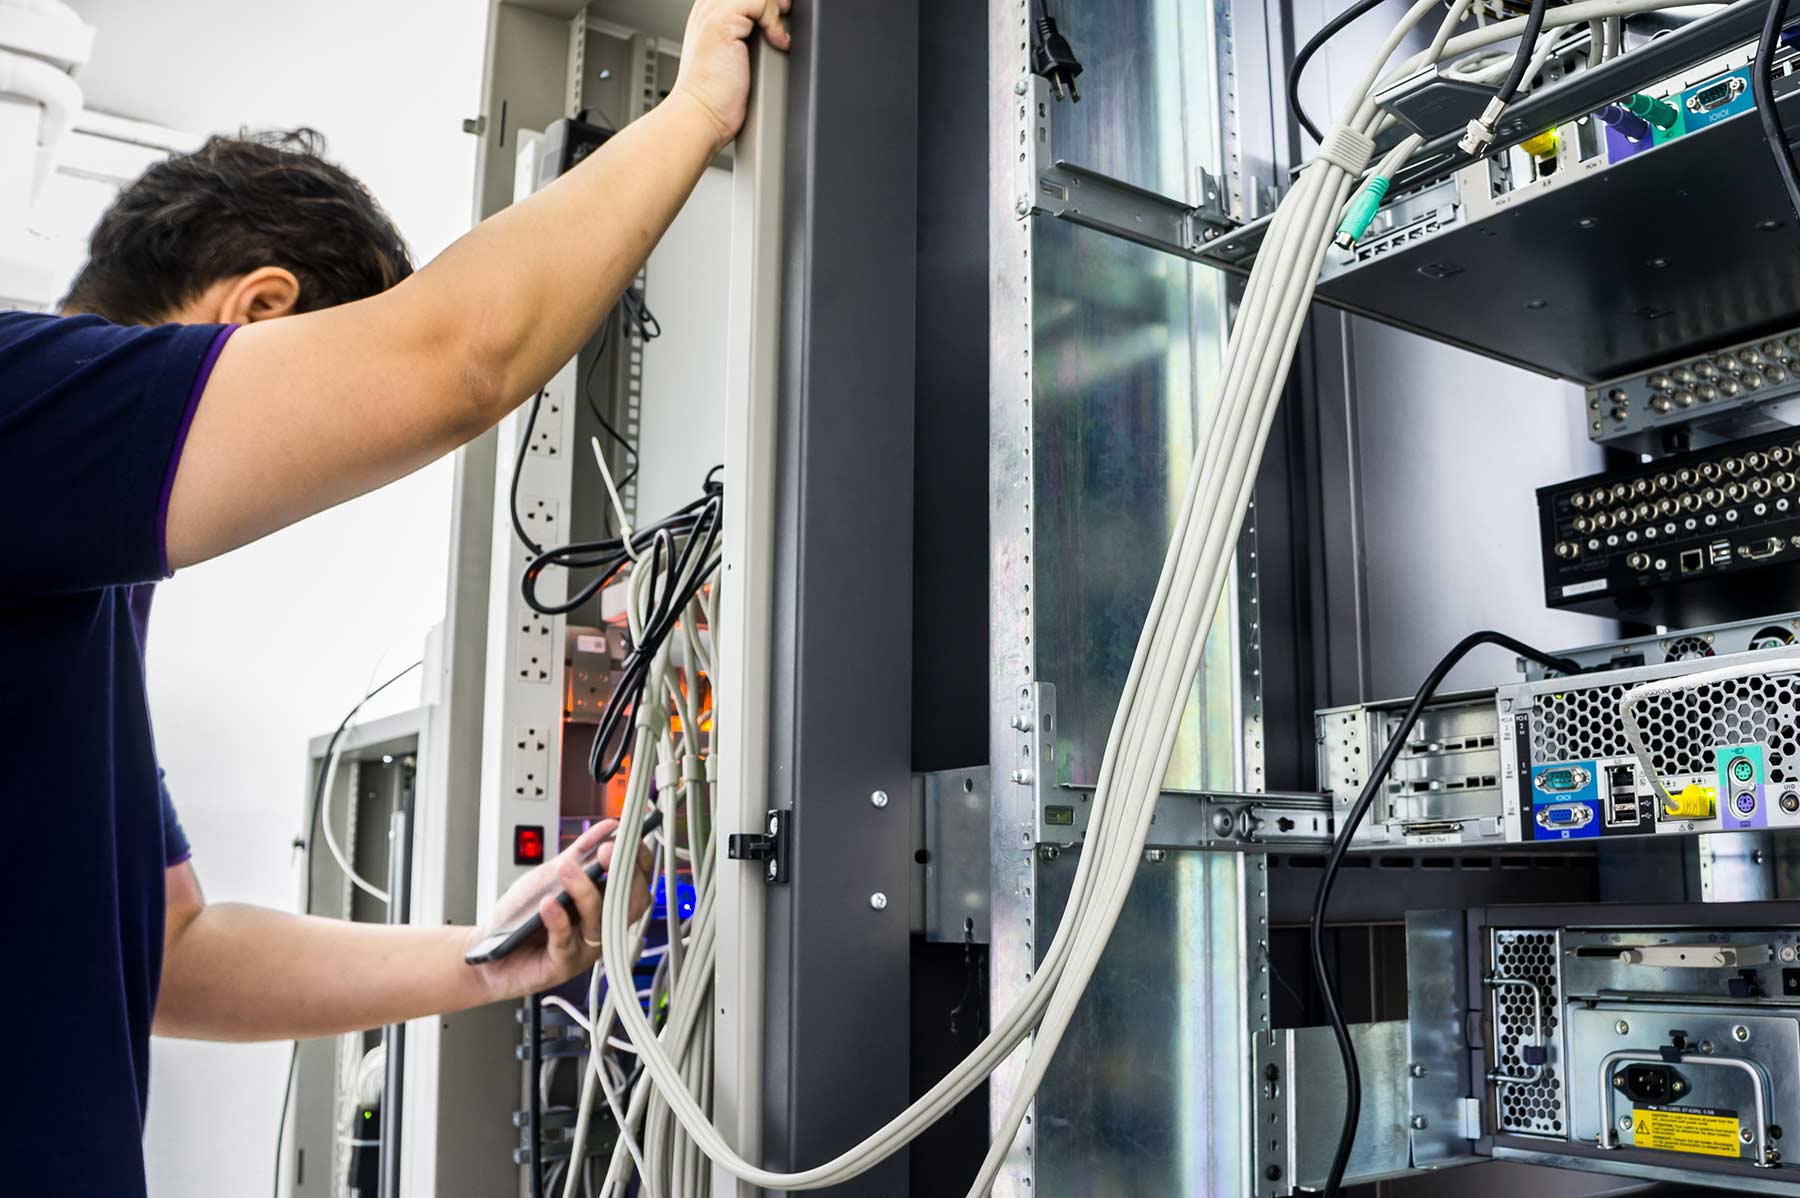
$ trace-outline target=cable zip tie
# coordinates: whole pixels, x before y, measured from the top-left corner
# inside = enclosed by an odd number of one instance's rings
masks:
[[[602,475],[610,500],[619,523],[621,544],[627,556],[635,563],[640,560],[633,544],[633,531],[626,517],[622,502],[605,458],[603,448],[597,436],[592,436],[590,440],[593,453]]]
[[[699,781],[704,778],[706,767],[702,758],[696,754],[688,754],[683,756],[682,765],[682,779],[684,783],[691,781]]]
[[[659,762],[655,768],[653,776],[658,793],[667,793],[677,784],[678,776],[672,763],[666,762]]]
[[[1359,176],[1367,167],[1374,156],[1375,144],[1373,138],[1340,124],[1332,127],[1328,132],[1316,155],[1316,159],[1328,162],[1352,176]]]

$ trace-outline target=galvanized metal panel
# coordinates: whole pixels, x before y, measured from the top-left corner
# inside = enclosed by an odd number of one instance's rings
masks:
[[[1037,791],[1048,785],[1091,785],[1166,547],[1218,367],[1227,310],[1224,282],[1153,251],[1046,217],[1024,219],[1042,166],[1060,159],[1193,204],[1215,198],[1241,209],[1244,184],[1235,135],[1235,83],[1224,75],[1237,7],[1136,0],[1058,11],[1092,83],[1080,105],[1053,102],[1025,70],[1032,10],[1024,0],[1004,0],[990,9],[991,330],[990,605],[993,938],[991,1003],[998,1013],[1017,1000],[1037,963],[1040,927],[1055,926],[1078,848],[1040,860]],[[996,1194],[1249,1193],[1249,1035],[1267,1024],[1267,997],[1259,984],[1266,892],[1260,858],[1177,852],[1143,870]],[[1255,598],[1254,586],[1227,591],[1165,785],[1197,791],[1256,787],[1262,739],[1255,696],[1261,665],[1244,614]],[[1055,688],[1058,717],[1053,744],[1019,763],[1020,736],[1009,724],[1038,681]],[[1006,1109],[1016,1065],[995,1075],[990,1109]],[[1056,776],[1036,777],[1046,760]]]
[[[1251,929],[1258,925],[1251,909],[1261,876],[1256,858],[1235,854],[1182,852],[1142,867],[1114,936],[1074,1017],[1036,1102],[1035,1192],[1048,1198],[1136,1194],[1241,1194],[1249,1192],[1249,1071],[1254,1007],[1259,997],[1266,1010],[1264,973],[1246,979],[1245,964],[1260,957]],[[1075,852],[1064,852],[1038,866],[1037,922],[1051,927],[1061,912],[1076,865]]]
[[[1406,919],[1407,938],[1409,1069],[1409,1112],[1412,1119],[1412,1157],[1418,1166],[1429,1167],[1456,1163],[1472,1156],[1472,1137],[1463,1125],[1463,1102],[1472,1095],[1467,1032],[1470,1004],[1467,973],[1467,936],[1462,912],[1410,912]]]
[[[1319,1186],[1329,1173],[1343,1118],[1346,1091],[1342,1061],[1334,1034],[1328,1026],[1278,1030],[1259,1077],[1262,1085],[1273,1088],[1285,1114],[1288,1158],[1284,1171],[1294,1185]],[[1410,1163],[1407,1080],[1409,1048],[1406,1019],[1350,1026],[1361,1078],[1362,1101],[1355,1140],[1345,1176],[1347,1181],[1364,1182],[1407,1172]]]

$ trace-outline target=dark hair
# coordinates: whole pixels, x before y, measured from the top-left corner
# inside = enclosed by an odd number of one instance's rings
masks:
[[[163,159],[125,189],[99,222],[90,238],[89,257],[62,306],[67,311],[92,313],[124,325],[159,322],[216,283],[270,265],[290,270],[300,283],[297,312],[318,310],[381,293],[412,272],[407,246],[387,216],[359,181],[322,157],[324,140],[315,130],[305,129],[212,137],[196,151]]]

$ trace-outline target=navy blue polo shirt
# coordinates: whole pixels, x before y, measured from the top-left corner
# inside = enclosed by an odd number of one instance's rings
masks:
[[[145,1193],[141,1139],[147,1100],[149,1035],[161,973],[166,869],[188,852],[157,767],[141,655],[150,584],[170,574],[164,538],[168,500],[183,443],[208,375],[232,329],[219,326],[120,327],[95,318],[0,312],[0,813],[0,922],[4,922],[5,984],[0,986],[0,1025],[9,1029],[0,1097],[0,1158],[8,1162],[8,1189],[31,1194],[135,1196]]]

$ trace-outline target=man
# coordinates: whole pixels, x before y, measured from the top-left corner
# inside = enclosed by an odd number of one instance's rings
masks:
[[[518,997],[571,977],[597,958],[601,896],[571,860],[605,833],[600,826],[528,885],[558,877],[576,900],[577,917],[544,900],[545,942],[489,968],[462,964],[473,929],[358,925],[204,902],[184,841],[159,785],[140,655],[145,585],[395,479],[470,440],[540,388],[593,333],[745,113],[752,32],[785,49],[784,0],[698,0],[690,18],[677,86],[661,105],[551,187],[489,220],[414,275],[398,236],[361,187],[296,146],[228,140],[151,170],[102,222],[63,316],[0,313],[0,811],[0,901],[6,953],[0,1130],[10,1193],[117,1197],[145,1194],[141,1147],[150,1033],[234,1040],[315,1037]]]

